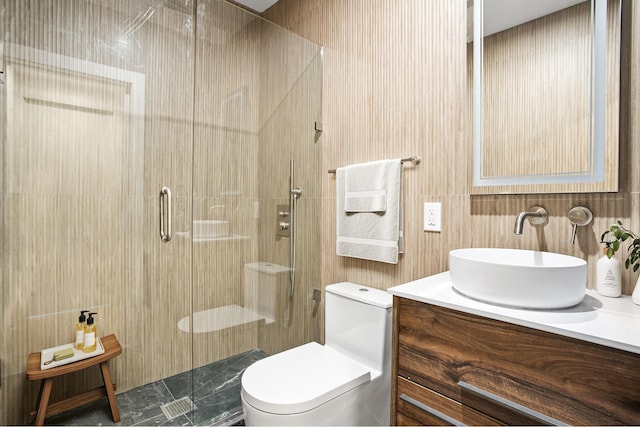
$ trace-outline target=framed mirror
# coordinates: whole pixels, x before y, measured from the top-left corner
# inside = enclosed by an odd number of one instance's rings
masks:
[[[621,20],[621,0],[469,0],[469,15],[473,17],[473,33],[468,35],[468,80],[472,93],[471,124],[472,144],[469,175],[471,194],[501,194],[588,192],[616,192],[618,188],[618,166]]]

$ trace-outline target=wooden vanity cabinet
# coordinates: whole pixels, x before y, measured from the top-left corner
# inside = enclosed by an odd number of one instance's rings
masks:
[[[573,425],[640,425],[640,355],[551,333],[394,296],[394,317],[391,425],[447,425],[456,423],[474,425],[535,425],[563,423]],[[638,327],[631,322],[628,327]]]

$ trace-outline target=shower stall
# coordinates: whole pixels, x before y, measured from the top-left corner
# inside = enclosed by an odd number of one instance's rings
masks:
[[[314,124],[321,121],[322,48],[225,0],[0,0],[0,149],[1,232],[0,425],[27,423],[36,403],[38,384],[30,384],[25,375],[28,354],[72,342],[80,310],[94,311],[99,335],[115,334],[123,347],[123,353],[109,363],[119,393],[257,348],[269,355],[321,337],[317,303],[311,296],[320,283],[321,200],[320,139]],[[290,203],[290,161],[295,158],[295,185],[305,192],[297,203],[295,245],[278,233],[279,206]],[[63,376],[54,385],[52,402],[100,385],[99,375],[91,371]],[[296,289],[290,299],[290,278],[295,277]],[[295,275],[289,264],[295,246]]]

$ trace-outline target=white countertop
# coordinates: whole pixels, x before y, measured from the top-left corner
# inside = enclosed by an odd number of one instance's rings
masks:
[[[619,298],[610,298],[602,296],[591,290],[587,290],[584,300],[576,306],[564,309],[542,310],[520,309],[498,306],[467,298],[453,289],[448,272],[439,274],[390,288],[388,292],[393,295],[485,317],[512,323],[611,347],[640,354],[640,306],[633,304],[630,296],[623,296]]]

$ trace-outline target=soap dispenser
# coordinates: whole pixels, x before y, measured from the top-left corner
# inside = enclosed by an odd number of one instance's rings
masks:
[[[612,256],[616,253],[610,247],[604,247],[604,256],[597,261],[596,289],[599,294],[608,297],[620,297],[622,288],[621,283],[621,262]]]
[[[95,324],[92,316],[98,314],[94,312],[90,312],[86,321],[86,325],[84,329],[84,345],[83,350],[85,353],[89,353],[95,351],[97,346],[97,328]]]
[[[83,350],[84,346],[84,329],[86,325],[86,318],[85,313],[89,313],[89,310],[82,310],[77,323],[75,327],[75,349],[79,350]]]

